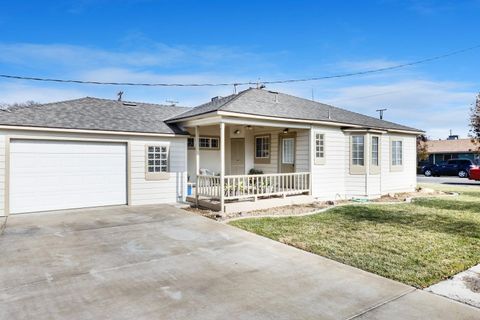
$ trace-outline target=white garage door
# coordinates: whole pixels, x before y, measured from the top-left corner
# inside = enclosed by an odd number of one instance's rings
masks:
[[[126,145],[117,143],[101,143],[56,141],[12,140],[10,146],[10,195],[9,199],[10,213],[19,213],[52,210],[98,206],[126,204],[127,191],[126,168]]]

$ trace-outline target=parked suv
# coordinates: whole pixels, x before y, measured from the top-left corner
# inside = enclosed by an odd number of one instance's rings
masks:
[[[479,167],[471,160],[467,159],[451,159],[447,161],[439,164],[430,165],[424,168],[423,171],[425,176],[457,176],[463,178],[465,178],[469,176],[470,169]]]

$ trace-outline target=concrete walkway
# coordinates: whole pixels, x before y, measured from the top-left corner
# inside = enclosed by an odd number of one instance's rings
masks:
[[[480,319],[480,310],[475,308],[380,277],[282,244],[169,206],[140,206],[136,207],[119,207],[17,216],[10,216],[4,235],[0,237],[0,319]]]
[[[480,308],[480,264],[479,264],[446,280],[442,281],[427,288],[426,290],[458,301]]]

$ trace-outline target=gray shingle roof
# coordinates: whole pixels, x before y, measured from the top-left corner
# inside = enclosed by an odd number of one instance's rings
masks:
[[[361,126],[369,128],[405,130],[409,131],[422,132],[421,130],[368,116],[336,107],[286,94],[251,88],[236,94],[214,100],[199,106],[179,115],[175,116],[168,121],[176,121],[190,117],[220,110],[244,114],[304,120],[335,122]]]
[[[15,107],[0,111],[0,125],[6,125],[44,127],[54,128],[133,132],[171,134],[186,134],[177,125],[164,123],[166,119],[185,112],[187,108],[146,103],[130,102],[85,97],[80,99],[23,107]]]

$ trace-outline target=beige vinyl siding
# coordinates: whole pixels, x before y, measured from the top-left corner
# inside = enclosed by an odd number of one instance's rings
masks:
[[[296,161],[296,172],[306,172],[310,171],[310,164],[309,149],[310,151],[309,142],[310,134],[309,130],[298,130],[296,138],[296,155],[295,153]]]
[[[279,159],[279,135],[283,133],[283,129],[269,128],[263,129],[253,129],[253,135],[255,136],[265,134],[270,134],[271,138],[270,155],[270,163],[266,164],[261,164],[257,163],[253,165],[255,169],[261,170],[265,173],[278,173],[279,171],[278,163]],[[289,133],[296,133],[295,148],[295,172],[309,172],[309,130],[305,130],[297,129],[299,130],[290,129]],[[254,149],[254,145],[248,146],[246,147],[249,148]]]
[[[381,178],[380,174],[369,174],[367,177],[367,182],[368,180],[367,187],[367,194],[369,198],[377,198],[381,196]]]
[[[271,138],[270,145],[270,163],[254,163],[254,168],[258,170],[262,170],[265,174],[270,173],[278,173],[278,149],[279,145],[278,144],[278,135],[283,131],[279,129],[266,128],[262,129],[254,128],[253,133],[254,136],[265,134],[270,134]],[[254,150],[255,139],[253,139],[253,144],[246,147]],[[254,151],[251,152],[255,155]]]
[[[6,214],[5,209],[6,189],[8,182],[6,176],[6,137],[28,139],[90,141],[120,142],[129,144],[127,158],[129,162],[131,176],[127,179],[131,182],[127,189],[129,190],[128,201],[130,205],[165,203],[173,203],[185,197],[186,193],[187,169],[186,163],[187,159],[186,151],[187,138],[182,136],[176,137],[149,137],[121,135],[73,133],[34,132],[22,130],[2,130],[0,133],[0,215]],[[145,146],[149,144],[157,145],[160,144],[167,144],[170,146],[169,155],[169,170],[170,178],[165,180],[153,181],[147,181],[145,178]]]
[[[367,178],[365,174],[360,175],[352,175],[348,173],[347,172],[347,176],[345,180],[345,198],[349,199],[353,197],[363,197],[367,196],[367,191],[366,184]]]
[[[0,216],[6,215],[5,214],[5,199],[6,193],[5,191],[6,185],[5,183],[6,179],[6,137],[3,133],[0,136]]]
[[[388,193],[405,192],[409,192],[414,190],[416,186],[416,139],[415,135],[387,133],[380,135],[380,149],[381,155],[380,160],[381,166],[380,170],[381,174],[370,174],[368,168],[365,174],[359,175],[351,175],[347,169],[345,180],[345,198],[360,197],[377,198]],[[393,138],[403,140],[403,170],[399,171],[391,171],[391,147],[390,142]],[[350,159],[350,150],[349,139],[346,137],[345,145],[347,149],[345,153],[345,160],[348,165]],[[369,164],[371,155],[368,151],[364,162]],[[371,135],[366,139],[370,144]]]
[[[132,197],[131,202],[132,205],[138,205],[162,203],[173,203],[182,200],[187,181],[186,164],[186,139],[174,139],[172,140],[136,140],[130,141],[131,161],[131,193]],[[145,147],[150,144],[167,144],[169,147],[169,168],[168,170],[169,178],[164,180],[145,180],[145,168]]]
[[[382,194],[385,194],[399,192],[407,192],[414,191],[416,184],[416,136],[403,134],[392,134],[383,135],[382,144],[382,155],[381,182]],[[403,167],[401,171],[390,171],[391,155],[391,147],[390,143],[391,139],[401,139],[403,142]]]
[[[324,164],[312,164],[312,192],[313,196],[321,200],[332,200],[345,197],[345,172],[347,169],[344,157],[346,150],[345,140],[346,140],[345,134],[339,128],[323,126],[312,127],[313,132],[318,132],[324,134],[325,144],[325,160]],[[310,159],[315,160],[315,138],[313,133],[311,138]]]
[[[365,174],[359,175],[351,175],[346,169],[345,186],[345,198],[360,197],[377,198],[388,193],[405,192],[415,191],[416,183],[416,140],[415,135],[386,133],[386,134],[379,135],[380,139],[380,150],[381,154],[380,161],[381,166],[380,170],[381,174],[372,174],[367,170]],[[390,142],[392,137],[402,139],[403,143],[403,171],[391,171],[390,167],[391,157],[391,147]],[[348,149],[345,153],[345,160],[348,165],[350,160],[349,139],[346,139],[345,145]],[[371,155],[369,151],[366,155],[366,163],[369,163]]]
[[[216,173],[220,172],[220,149],[200,149],[200,168],[210,170]],[[187,152],[188,159],[187,161],[188,169],[188,173],[191,182],[196,182],[196,175],[195,168],[196,164],[195,157],[195,149],[188,149]],[[220,133],[219,125],[214,125],[216,126],[200,127],[200,136],[212,136],[219,137]],[[191,136],[195,136],[195,128],[189,128],[189,132]],[[225,143],[226,149],[228,144],[229,151],[229,140],[231,139],[226,139]],[[230,170],[229,164],[226,160],[226,170]],[[226,130],[226,136],[228,131]]]
[[[278,172],[278,154],[279,142],[278,137],[283,131],[283,129],[277,128],[259,128],[253,127],[251,131],[242,126],[231,126],[227,125],[226,130],[225,153],[225,159],[226,165],[225,169],[227,176],[231,171],[231,143],[230,145],[231,138],[245,138],[245,173],[254,168],[258,170],[262,170],[265,174]],[[290,133],[296,133],[295,160],[295,172],[309,172],[309,130],[298,130],[290,129]],[[267,163],[254,163],[254,137],[262,134],[270,135],[270,161]],[[200,167],[211,170],[216,173],[220,172],[220,150],[200,150]],[[188,152],[188,173],[190,177],[190,181],[195,182],[195,150],[190,149]],[[207,127],[200,127],[201,134],[219,136],[219,131],[218,126],[211,126]],[[238,129],[240,131],[240,135],[234,135],[233,132]],[[194,135],[194,129],[189,129],[190,134]]]
[[[366,169],[363,174],[351,174],[351,170],[350,167],[352,154],[351,153],[351,134],[345,134],[343,144],[345,147],[343,154],[344,156],[345,169],[344,173],[345,179],[344,178],[345,184],[344,197],[348,199],[354,197],[364,197],[367,195],[367,191],[366,184],[367,182]],[[352,135],[365,135],[364,143],[367,144],[368,142],[367,137],[365,133],[352,133]],[[364,164],[366,167],[368,160],[368,155],[366,151],[364,154]],[[365,150],[369,149],[366,146]]]

